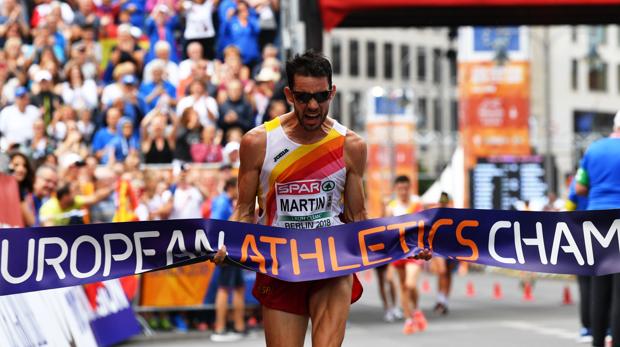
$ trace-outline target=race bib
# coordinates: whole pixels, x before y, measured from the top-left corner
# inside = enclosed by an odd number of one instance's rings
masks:
[[[277,222],[277,226],[288,228],[301,229],[311,229],[323,227],[327,227],[332,225],[332,207],[336,185],[334,181],[328,179],[324,180],[311,180],[297,181],[285,183],[276,183]]]

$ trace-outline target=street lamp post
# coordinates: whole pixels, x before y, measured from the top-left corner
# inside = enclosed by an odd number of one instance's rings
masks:
[[[548,187],[548,192],[551,192],[555,190],[555,184],[554,186],[555,179],[552,167],[553,164],[551,132],[551,115],[552,111],[551,98],[551,77],[550,54],[550,42],[549,27],[545,27],[544,35],[542,41],[543,45],[544,65],[545,73],[544,77],[545,83],[544,89],[545,107],[544,121],[545,131],[545,177]]]

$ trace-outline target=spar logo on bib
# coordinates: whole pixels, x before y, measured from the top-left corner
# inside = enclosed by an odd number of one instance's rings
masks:
[[[323,182],[319,180],[310,180],[306,181],[299,181],[288,183],[283,184],[277,183],[277,195],[308,195],[319,194],[322,192],[329,192],[333,190],[336,185],[334,181],[328,180]]]

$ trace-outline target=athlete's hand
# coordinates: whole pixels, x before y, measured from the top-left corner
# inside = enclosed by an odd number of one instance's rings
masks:
[[[432,251],[428,249],[423,249],[423,250],[412,258],[416,259],[420,259],[428,261],[429,260],[432,258]]]
[[[227,255],[226,246],[223,245],[217,252],[214,257],[212,261],[217,265],[219,265],[223,263]]]

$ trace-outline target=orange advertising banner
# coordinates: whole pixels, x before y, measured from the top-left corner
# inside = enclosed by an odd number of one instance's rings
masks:
[[[459,63],[460,121],[460,127],[467,156],[466,161],[469,166],[475,163],[476,158],[499,155],[530,155],[529,131],[530,91],[529,63],[522,61],[508,61],[503,66],[491,61],[472,61]]]
[[[213,263],[209,262],[202,262],[196,264],[175,268],[168,270],[147,273],[142,275],[141,295],[140,306],[164,307],[173,306],[194,306],[203,304],[215,267]]]

